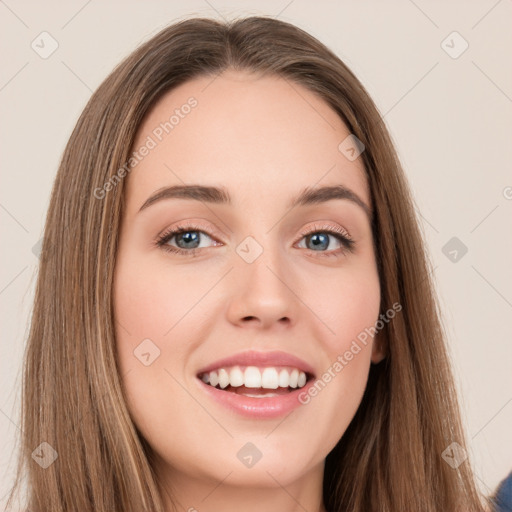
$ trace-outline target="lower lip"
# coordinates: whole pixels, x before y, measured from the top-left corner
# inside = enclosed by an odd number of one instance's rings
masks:
[[[283,395],[265,398],[256,398],[225,391],[211,386],[197,379],[202,388],[211,398],[229,409],[247,417],[256,418],[276,418],[288,414],[303,404],[299,400],[299,396],[307,394],[308,388],[314,383],[314,379],[308,382],[304,387],[291,391],[287,394]]]

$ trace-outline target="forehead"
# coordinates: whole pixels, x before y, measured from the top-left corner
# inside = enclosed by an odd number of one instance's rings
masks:
[[[128,209],[140,207],[148,195],[159,188],[175,184],[198,183],[223,186],[231,190],[235,204],[238,200],[245,205],[262,200],[267,196],[283,196],[283,203],[305,187],[342,184],[353,190],[369,205],[369,200],[365,173],[361,158],[350,161],[337,148],[350,133],[335,111],[313,92],[287,79],[273,76],[258,76],[245,72],[227,71],[218,76],[205,76],[187,82],[164,95],[148,114],[139,128],[133,150],[146,146],[151,148],[130,173],[127,185]]]

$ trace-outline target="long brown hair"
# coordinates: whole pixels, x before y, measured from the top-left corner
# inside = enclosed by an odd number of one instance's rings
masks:
[[[469,460],[457,465],[446,463],[443,453],[453,443],[466,447],[454,385],[428,263],[408,187],[383,120],[364,87],[339,58],[317,40],[291,24],[264,17],[251,17],[226,23],[199,18],[182,21],[164,29],[125,59],[95,91],[80,117],[63,154],[52,193],[46,224],[32,318],[24,363],[20,455],[11,501],[25,471],[28,485],[27,507],[32,512],[85,511],[96,512],[163,511],[163,502],[151,462],[150,450],[131,420],[123,395],[122,378],[116,361],[112,286],[126,178],[118,179],[144,117],[162,95],[194,77],[215,76],[229,68],[275,75],[313,91],[337,112],[352,134],[367,148],[362,154],[374,210],[373,234],[381,284],[381,311],[386,311],[397,302],[404,309],[380,334],[387,356],[383,362],[372,366],[361,405],[344,435],[326,459],[324,481],[324,503],[328,511],[363,512],[377,511],[481,512],[483,500],[476,487]],[[31,453],[45,441],[59,457],[45,469],[37,463]]]

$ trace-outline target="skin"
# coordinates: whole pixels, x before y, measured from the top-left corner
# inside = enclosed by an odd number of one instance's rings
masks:
[[[357,194],[369,208],[371,204],[361,157],[351,162],[337,148],[350,133],[335,112],[314,93],[281,79],[228,70],[216,78],[205,77],[188,82],[162,97],[141,125],[134,148],[139,148],[155,128],[193,95],[199,103],[128,175],[114,287],[117,351],[128,407],[136,426],[155,452],[155,469],[161,486],[185,510],[242,510],[323,511],[322,484],[325,457],[342,436],[360,404],[367,381],[370,364],[383,359],[377,337],[369,342],[317,396],[284,418],[251,419],[230,411],[206,396],[196,376],[199,369],[216,360],[249,349],[262,351],[283,350],[311,363],[318,378],[344,353],[359,333],[376,322],[379,316],[380,290],[369,219],[362,207],[350,201],[338,199],[290,210],[286,204],[304,188],[343,184]],[[188,199],[163,199],[140,211],[141,205],[160,187],[185,184],[225,186],[234,200],[231,205],[210,204]],[[201,227],[201,247],[197,256],[170,254],[154,242],[163,231],[189,221]],[[300,234],[318,226],[344,229],[355,242],[354,251],[340,253],[341,244],[330,234],[328,248],[319,251]],[[134,350],[147,337],[160,349],[160,356],[148,367],[134,357]],[[247,236],[253,236],[264,252],[250,265],[235,250]],[[249,441],[264,454],[250,470],[235,455]],[[177,237],[167,243],[177,246]]]

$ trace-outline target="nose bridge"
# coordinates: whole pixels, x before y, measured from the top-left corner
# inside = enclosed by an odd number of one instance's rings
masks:
[[[295,304],[296,298],[291,289],[289,266],[286,261],[282,245],[276,237],[261,235],[248,235],[235,249],[237,254],[235,264],[236,270],[233,277],[235,290],[230,308],[231,321],[238,322],[247,318],[259,320],[263,324],[270,324],[286,318],[289,322],[294,319],[296,306]]]
[[[235,248],[240,261],[236,262],[241,276],[244,281],[248,279],[253,287],[260,283],[265,285],[268,290],[279,291],[284,285],[282,281],[276,276],[282,276],[285,265],[286,267],[282,246],[277,239],[270,234],[259,234],[257,239],[253,234],[248,236]]]

